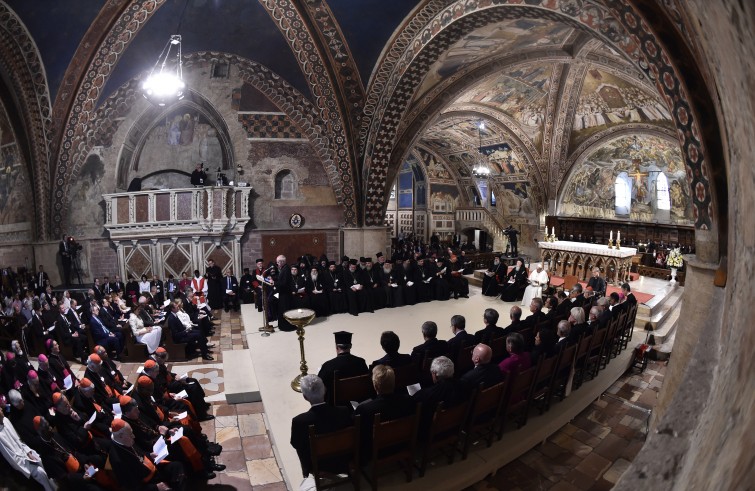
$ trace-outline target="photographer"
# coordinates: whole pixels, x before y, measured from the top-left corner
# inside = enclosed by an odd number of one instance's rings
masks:
[[[198,163],[195,169],[191,175],[191,184],[196,187],[205,186],[207,179],[207,175],[204,169],[204,163]]]

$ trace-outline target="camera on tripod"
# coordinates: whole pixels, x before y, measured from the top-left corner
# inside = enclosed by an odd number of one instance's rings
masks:
[[[67,236],[68,247],[69,253],[72,255],[77,253],[84,247],[76,241],[74,237],[70,236],[68,238]]]

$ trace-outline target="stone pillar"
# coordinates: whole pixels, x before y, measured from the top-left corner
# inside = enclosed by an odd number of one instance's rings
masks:
[[[708,324],[699,320],[709,318],[712,311],[718,312],[721,307],[717,302],[714,293],[718,288],[714,286],[713,280],[718,264],[702,262],[694,255],[686,255],[685,260],[686,266],[685,287],[674,343],[673,350],[660,392],[658,401],[654,409],[651,419],[651,431],[656,428],[672,401],[681,383],[696,347],[705,340],[701,338],[703,327]]]
[[[389,230],[387,227],[365,227],[363,228],[345,228],[341,229],[342,237],[341,250],[340,255],[347,255],[350,257],[373,256],[378,252],[382,252],[387,256],[390,247]]]

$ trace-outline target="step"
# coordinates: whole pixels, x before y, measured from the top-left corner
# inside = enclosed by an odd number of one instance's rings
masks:
[[[261,401],[260,391],[251,357],[251,353],[249,349],[243,349],[241,350],[235,350],[223,351],[224,385],[224,389],[226,400],[228,404],[236,404],[250,402],[257,402]]]
[[[482,278],[478,278],[476,271],[474,274],[464,275],[465,278],[467,278],[469,285],[481,288],[482,286]]]
[[[681,310],[680,308],[675,308],[653,332],[657,344],[661,344],[666,342],[668,338],[674,335],[676,330]]]
[[[678,287],[672,291],[664,292],[664,296],[659,295],[650,300],[648,308],[644,308],[638,307],[638,311],[635,320],[635,327],[644,329],[645,323],[649,321],[653,325],[654,331],[662,323],[664,319],[670,315],[674,310],[678,310],[683,294],[683,288]]]

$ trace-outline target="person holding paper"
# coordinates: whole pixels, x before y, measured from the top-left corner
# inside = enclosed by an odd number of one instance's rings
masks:
[[[510,271],[508,272],[503,285],[501,295],[501,299],[506,302],[514,302],[522,296],[527,285],[527,273],[522,259],[517,259],[515,267]]]
[[[131,427],[128,422],[119,419],[113,421],[111,426],[112,434],[112,444],[109,451],[110,464],[121,488],[125,491],[137,490],[154,491],[180,490],[185,489],[186,481],[183,465],[179,462],[172,462],[157,466],[152,458],[135,445],[135,438]]]
[[[47,356],[49,363],[49,370],[54,376],[56,380],[62,380],[69,376],[70,376],[75,385],[78,380],[71,368],[67,360],[61,355],[59,343],[56,341],[51,339],[46,341],[45,345],[47,352]]]
[[[72,448],[89,453],[96,453],[93,436],[88,430],[91,425],[85,417],[73,409],[67,397],[59,392],[53,393],[53,401],[55,412],[53,419],[53,424],[60,435],[68,441]]]
[[[529,283],[525,290],[521,303],[522,306],[529,305],[533,298],[540,298],[542,295],[543,287],[548,283],[549,279],[546,271],[544,271],[542,264],[538,264],[535,271],[531,272],[528,279]]]
[[[240,308],[239,284],[237,279],[233,274],[232,267],[225,271],[225,275],[222,281],[224,290],[223,303],[225,312],[229,312],[230,308],[236,312],[238,312]]]
[[[188,397],[197,413],[197,416],[200,421],[207,421],[215,418],[210,412],[211,406],[205,400],[205,393],[200,383],[194,378],[184,376],[180,377],[168,370],[167,363],[169,358],[168,353],[163,347],[159,347],[154,354],[154,358],[159,367],[159,370],[157,378],[162,379],[169,393],[178,393],[182,391],[187,391]]]
[[[28,479],[33,479],[39,483],[46,491],[52,491],[57,489],[56,485],[48,476],[42,464],[41,458],[38,453],[27,446],[18,435],[11,421],[5,418],[3,411],[0,409],[0,453],[12,468],[18,471]]]
[[[98,404],[94,400],[94,385],[89,379],[83,378],[80,382],[78,387],[74,392],[71,399],[71,404],[74,410],[89,422],[89,430],[95,435],[102,437],[108,437],[110,425],[113,419],[113,415],[110,411],[106,411]]]
[[[159,346],[162,334],[162,328],[159,326],[145,326],[143,321],[140,316],[143,308],[140,304],[131,313],[129,317],[129,325],[136,341],[147,345],[149,354],[154,353]]]
[[[128,396],[121,396],[120,401],[122,413],[122,419],[131,426],[134,436],[136,445],[141,448],[162,448],[164,442],[167,455],[171,461],[180,461],[197,476],[207,480],[214,479],[215,474],[212,470],[214,465],[209,455],[203,456],[187,437],[183,435],[183,427],[171,428],[161,424],[157,424],[142,414],[136,401]]]

